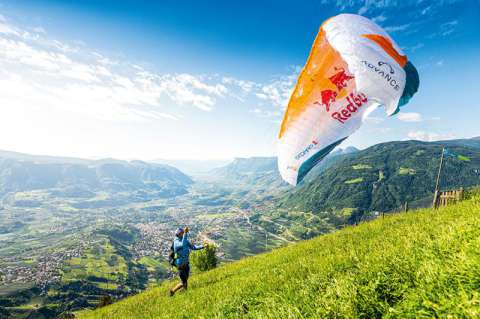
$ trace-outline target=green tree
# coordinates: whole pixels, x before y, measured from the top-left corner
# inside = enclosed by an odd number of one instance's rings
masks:
[[[207,243],[204,249],[192,254],[192,263],[194,267],[201,271],[206,271],[217,267],[218,261],[216,254],[217,247],[213,244]]]
[[[97,308],[99,308],[112,304],[114,300],[113,299],[110,295],[105,295],[101,297],[97,306]]]

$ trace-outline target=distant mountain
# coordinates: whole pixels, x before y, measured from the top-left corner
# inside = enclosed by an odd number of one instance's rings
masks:
[[[290,185],[283,181],[278,171],[277,161],[277,157],[253,157],[249,158],[237,158],[229,164],[225,166],[211,171],[208,178],[212,182],[216,185],[222,187],[232,195],[228,196],[242,208],[262,207],[269,205],[277,199],[278,195],[292,189]],[[349,148],[336,150],[330,154],[318,165],[311,172],[306,179],[312,178],[324,170],[337,161],[358,151],[356,148],[350,147]]]
[[[183,172],[191,176],[196,175],[204,175],[215,169],[226,165],[233,160],[181,160],[159,159],[151,161],[154,163],[169,165],[175,167],[179,169]]]
[[[141,189],[145,189],[168,195],[183,194],[192,182],[191,178],[175,168],[167,165],[148,163],[140,161],[125,161],[109,159],[91,160],[46,156],[37,156],[11,152],[0,151],[0,195],[10,192],[29,191],[29,190],[59,188],[63,192],[68,193],[72,196],[81,196],[87,192],[98,191],[116,192]]]
[[[260,175],[273,172],[277,170],[277,166],[276,157],[252,157],[248,158],[235,158],[232,162],[227,165],[214,170],[213,170],[212,174],[227,178],[243,178],[248,177],[254,175]]]
[[[468,139],[458,139],[450,140],[440,141],[440,143],[447,146],[451,145],[458,146],[462,146],[480,149],[480,136]]]
[[[223,167],[213,170],[210,175],[238,182],[242,182],[250,184],[256,184],[250,186],[260,186],[259,183],[266,187],[278,186],[280,184],[287,185],[281,179],[278,170],[277,161],[277,157],[253,157],[249,158],[237,158],[229,164]],[[312,170],[311,175],[315,175],[327,168],[333,163],[346,156],[359,151],[354,147],[346,147],[348,148],[335,150],[330,154]]]
[[[464,140],[433,142],[407,141],[382,143],[352,154],[334,163],[326,170],[302,183],[295,188],[284,192],[279,201],[281,207],[305,211],[317,211],[350,208],[350,211],[359,215],[369,211],[386,211],[398,208],[406,202],[413,202],[424,199],[431,200],[435,185],[441,151],[442,147],[448,147],[457,157],[446,157],[441,177],[441,187],[445,189],[480,185],[480,149],[469,145],[475,145],[476,140]]]
[[[77,158],[69,157],[53,156],[45,155],[34,155],[17,152],[8,151],[0,150],[0,158],[5,159],[5,158],[38,163],[59,163],[80,164],[84,164],[92,162],[92,160],[86,159]]]

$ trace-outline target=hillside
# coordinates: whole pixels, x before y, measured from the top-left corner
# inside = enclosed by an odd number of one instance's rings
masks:
[[[480,184],[480,149],[473,147],[475,139],[443,142],[432,142],[408,141],[377,144],[334,163],[326,170],[317,176],[306,181],[294,189],[284,193],[280,200],[280,207],[297,210],[318,212],[325,210],[350,208],[354,213],[353,218],[360,216],[365,212],[394,210],[400,208],[407,200],[411,205],[424,199],[429,203],[434,190],[442,147],[447,146],[449,150],[458,156],[446,158],[441,178],[441,188],[467,187]]]
[[[171,282],[93,312],[84,312],[79,318],[184,318],[188,317],[207,318],[315,318],[326,317],[349,318],[379,318],[383,316],[396,318],[439,317],[480,317],[479,301],[480,255],[480,197],[475,197],[470,200],[434,211],[429,209],[388,216],[354,227],[348,227],[340,231],[235,262],[206,273],[193,275],[188,293],[181,293],[173,298],[167,297],[167,290]]]

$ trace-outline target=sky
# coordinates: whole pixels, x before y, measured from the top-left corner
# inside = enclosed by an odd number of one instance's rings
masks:
[[[381,142],[410,139],[429,141],[479,136],[480,92],[480,1],[428,1],[424,0],[342,1],[317,0],[313,1],[193,1],[108,1],[0,0],[0,149],[36,154],[94,158],[110,157],[124,159],[218,159],[275,155],[277,137],[283,113],[299,72],[307,59],[310,48],[322,22],[332,16],[342,13],[362,14],[381,25],[402,48],[420,72],[420,90],[396,117],[387,117],[382,107],[372,113],[361,128],[341,145],[362,148]]]

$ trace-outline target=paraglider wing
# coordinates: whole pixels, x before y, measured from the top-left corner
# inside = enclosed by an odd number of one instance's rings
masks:
[[[398,46],[383,29],[368,19],[358,15],[342,14],[329,19],[321,26],[313,45],[308,59],[298,79],[288,104],[279,133],[278,150],[278,166],[283,179],[293,185],[299,183],[311,169],[338,145],[360,127],[366,115],[379,105],[384,105],[388,115],[393,115],[415,94],[419,85],[418,73]]]

